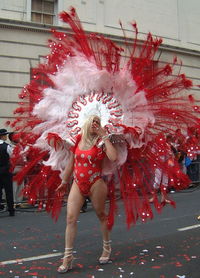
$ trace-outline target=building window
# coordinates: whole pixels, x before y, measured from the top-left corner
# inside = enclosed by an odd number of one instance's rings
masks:
[[[34,22],[53,25],[52,24],[54,23],[55,9],[56,0],[32,0],[31,5],[31,21]]]

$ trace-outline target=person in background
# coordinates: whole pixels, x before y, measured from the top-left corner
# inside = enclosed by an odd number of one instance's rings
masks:
[[[10,171],[10,156],[12,153],[12,147],[8,144],[5,142],[9,133],[6,129],[0,129],[0,178],[0,191],[5,190],[6,200],[7,204],[7,208],[9,212],[9,216],[14,216],[15,214],[14,206],[13,193],[13,185],[12,174]],[[2,194],[0,194],[0,204],[1,206],[2,198]]]
[[[87,210],[87,200],[89,199],[85,199],[84,203],[80,211],[81,213],[85,213]]]
[[[23,200],[23,196],[20,195],[20,193],[22,189],[24,186],[24,182],[20,183],[22,184],[17,184],[17,182],[13,180],[13,184],[14,202],[16,207],[20,207]],[[13,151],[15,147],[19,141],[18,133],[12,132],[8,135],[8,137],[11,143],[11,144]],[[20,160],[21,161],[18,161],[16,166],[13,171],[13,176],[15,176],[21,169],[24,164],[24,157],[22,152],[22,156]]]
[[[170,190],[170,183],[168,175],[161,169],[156,167],[154,175],[153,188],[155,191],[159,191],[160,189],[161,197],[161,203],[162,205],[169,204],[174,205],[174,202],[166,197],[166,192]],[[173,138],[169,133],[166,137],[166,144],[167,142],[169,152],[175,154],[176,151],[172,144],[173,140]],[[163,155],[162,159],[168,163],[172,163],[168,160],[168,155]],[[153,197],[149,198],[149,202],[153,204],[155,196],[151,196]]]
[[[0,194],[0,199],[2,203],[3,200],[3,191],[1,187]],[[4,204],[0,204],[0,211],[4,210],[5,208]]]
[[[199,166],[200,159],[199,150],[198,150],[200,145],[199,140],[200,142],[199,137],[198,130],[194,127],[193,126],[188,128],[188,136],[186,139],[186,144],[187,144],[194,147],[192,149],[190,146],[190,151],[189,156],[187,153],[187,159],[189,158],[190,161],[189,162],[187,166],[187,174],[191,181],[191,186],[195,184],[195,183],[199,183],[200,179],[200,175]]]

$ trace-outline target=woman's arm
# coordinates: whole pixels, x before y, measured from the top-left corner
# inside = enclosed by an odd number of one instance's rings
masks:
[[[105,147],[105,152],[108,158],[113,162],[117,160],[117,151],[111,142],[110,143],[109,137],[106,132],[105,128],[102,127],[97,125],[93,125],[96,127],[96,132],[99,137],[102,137],[100,138],[104,141]]]
[[[113,162],[117,160],[117,151],[111,142],[110,142],[109,137],[106,133],[106,130],[103,128],[101,127],[97,129],[97,133],[101,138],[103,141],[105,145],[105,152],[108,158]]]
[[[56,191],[59,190],[57,191],[64,189],[67,185],[69,181],[69,180],[74,168],[74,155],[71,151],[70,154],[70,155],[67,166],[65,168],[63,175],[62,181],[61,183],[56,190]]]
[[[71,151],[70,153],[70,157],[69,158],[68,164],[65,169],[63,175],[62,183],[63,181],[63,183],[67,183],[73,171],[74,167],[74,155]]]
[[[117,152],[115,148],[107,136],[103,136],[102,139],[104,141],[105,145],[105,151],[108,158],[113,162],[117,160]]]

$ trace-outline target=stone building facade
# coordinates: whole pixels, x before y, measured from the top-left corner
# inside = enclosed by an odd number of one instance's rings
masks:
[[[66,9],[71,6],[75,7],[77,11],[85,29],[90,32],[97,32],[109,37],[119,44],[123,42],[123,34],[119,24],[119,19],[123,23],[123,27],[126,32],[126,36],[131,38],[132,34],[130,22],[136,21],[139,29],[139,36],[142,40],[150,30],[153,35],[163,37],[163,44],[158,54],[162,62],[172,61],[174,56],[178,56],[182,61],[183,65],[181,71],[185,73],[195,84],[200,84],[200,35],[199,31],[200,23],[200,0],[194,0],[107,0],[8,0],[1,0],[0,3],[0,127],[3,127],[5,122],[13,118],[13,110],[17,107],[18,99],[18,95],[25,84],[29,83],[31,69],[37,65],[46,54],[50,53],[47,44],[48,40],[51,36],[50,29],[55,28],[69,32],[65,25],[59,20],[58,15],[59,12]],[[199,90],[197,86],[190,93],[199,94]]]

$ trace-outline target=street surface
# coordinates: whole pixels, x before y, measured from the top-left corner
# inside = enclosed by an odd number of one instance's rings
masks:
[[[63,274],[58,274],[56,270],[61,263],[62,253],[64,249],[65,207],[63,207],[59,220],[55,224],[46,212],[37,212],[36,208],[20,209],[18,210],[15,217],[9,217],[7,212],[0,212],[0,277],[5,278],[19,278],[23,277],[40,278],[57,278],[61,277],[80,278],[200,278],[200,222],[196,219],[200,212],[200,186],[199,186],[169,195],[177,202],[177,208],[175,209],[168,205],[164,209],[162,214],[155,213],[154,219],[144,224],[139,222],[128,231],[125,225],[124,214],[121,201],[118,201],[119,209],[112,235],[112,257],[113,263],[102,266],[98,264],[97,258],[101,255],[101,236],[97,219],[90,203],[87,212],[80,215],[78,226],[78,233],[74,250],[76,259],[74,263],[74,267],[70,272]]]

